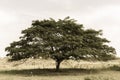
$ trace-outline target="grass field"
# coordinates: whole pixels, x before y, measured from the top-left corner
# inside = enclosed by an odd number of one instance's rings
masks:
[[[71,60],[62,62],[61,66],[61,70],[58,72],[55,71],[55,63],[54,61],[49,59],[50,60],[36,59],[28,59],[28,60],[24,62],[24,61],[9,62],[8,63],[6,59],[1,59],[0,62],[0,80],[119,80],[120,78],[120,59],[106,62],[94,62],[78,61],[79,62]]]

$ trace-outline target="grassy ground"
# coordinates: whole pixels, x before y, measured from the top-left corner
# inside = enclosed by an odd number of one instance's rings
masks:
[[[79,71],[73,70],[66,72],[65,71],[61,72],[54,72],[54,70],[34,70],[37,72],[35,72],[32,70],[21,70],[23,71],[19,70],[16,70],[12,71],[0,72],[0,80],[119,80],[120,78],[120,72],[118,71],[110,71],[94,72],[94,71],[90,73],[91,72],[87,71],[89,72],[78,70]],[[30,72],[33,71],[33,73]]]
[[[23,64],[23,61],[14,62],[10,62],[8,63],[6,59],[1,59],[0,62],[0,80],[119,80],[120,78],[120,60],[117,60],[105,62],[88,62],[82,61],[78,62],[70,60],[68,61],[64,61],[61,65],[61,70],[59,72],[55,72],[55,62],[52,60],[42,60],[35,59],[37,60],[30,59],[26,61]]]

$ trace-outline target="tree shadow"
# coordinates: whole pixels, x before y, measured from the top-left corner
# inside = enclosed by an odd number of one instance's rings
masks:
[[[0,71],[0,74],[17,75],[30,76],[62,76],[63,74],[63,76],[67,75],[65,76],[70,75],[79,75],[88,74],[92,74],[100,72],[100,70],[98,69],[80,69],[66,68],[68,69],[62,68],[64,69],[59,69],[61,70],[56,72],[56,70],[54,69],[30,69],[16,70],[12,70]]]

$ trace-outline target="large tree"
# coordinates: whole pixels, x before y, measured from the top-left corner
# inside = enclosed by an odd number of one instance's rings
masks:
[[[51,58],[55,60],[56,62],[56,70],[59,70],[60,63],[64,60],[71,59],[77,60],[78,59],[91,60],[89,59],[95,60],[93,59],[102,60],[107,60],[115,58],[115,50],[114,48],[107,45],[106,43],[110,42],[106,39],[101,37],[102,33],[102,31],[101,30],[97,31],[93,29],[86,29],[86,31],[83,27],[83,25],[76,23],[76,20],[72,19],[71,19],[68,17],[66,17],[66,18],[62,20],[62,19],[57,20],[57,21],[51,18],[47,20],[40,20],[33,21],[31,27],[28,28],[22,31],[22,34],[24,35],[21,36],[19,41],[15,41],[10,44],[10,46],[6,47],[5,51],[10,52],[6,55],[9,56],[10,56],[10,60],[19,60],[32,57],[37,58],[41,57],[44,58]]]

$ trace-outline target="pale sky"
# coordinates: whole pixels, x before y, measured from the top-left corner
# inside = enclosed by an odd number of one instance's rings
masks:
[[[14,41],[18,40],[21,35],[21,30],[23,30],[31,26],[32,20],[36,20],[47,19],[51,17],[55,19],[61,18],[62,19],[67,16],[69,16],[72,18],[76,19],[79,23],[84,25],[85,28],[92,28],[97,30],[102,29],[103,31],[104,37],[111,41],[111,42],[109,45],[113,46],[116,50],[117,51],[117,55],[120,56],[120,36],[119,38],[120,30],[120,0],[0,0],[0,57],[2,57],[6,55],[6,52],[4,51],[5,47],[9,46],[10,43]]]

